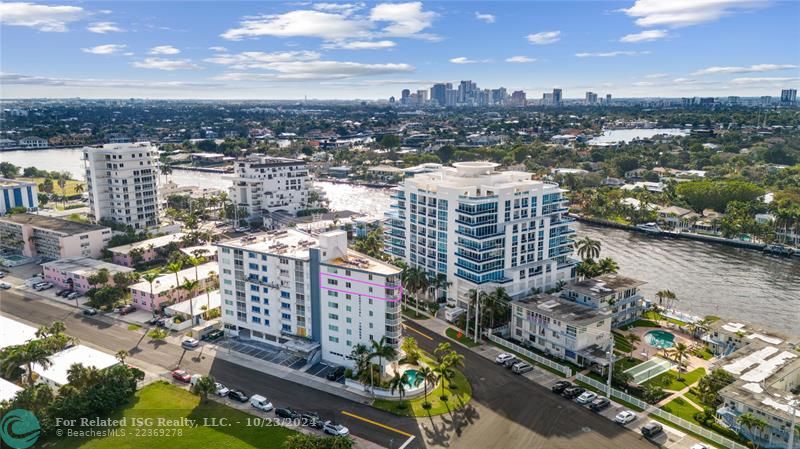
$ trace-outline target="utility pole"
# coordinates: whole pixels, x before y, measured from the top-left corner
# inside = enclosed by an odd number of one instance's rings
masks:
[[[614,339],[612,334],[610,342],[610,347],[608,353],[609,357],[609,361],[607,383],[607,396],[610,401],[612,394],[612,378],[614,359],[613,353],[614,345]]]
[[[479,290],[476,294],[476,303],[475,326],[475,338],[474,340],[477,344],[479,340],[479,325],[480,309],[480,305],[483,292]]]
[[[797,430],[796,427],[796,399],[790,399],[789,402],[791,418],[791,424],[789,430],[789,436],[787,445],[787,449],[794,449],[794,435]]]

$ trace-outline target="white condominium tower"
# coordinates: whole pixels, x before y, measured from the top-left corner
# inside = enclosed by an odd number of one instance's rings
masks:
[[[386,214],[385,249],[390,255],[404,259],[408,265],[422,268],[432,275],[445,275],[452,284],[447,293],[448,304],[466,307],[465,299],[470,289],[488,292],[501,286],[514,298],[530,294],[535,289],[546,290],[574,278],[577,261],[571,258],[574,230],[569,225],[575,220],[568,217],[563,192],[556,183],[533,180],[531,173],[515,171],[496,172],[497,164],[486,162],[459,162],[435,172],[420,174],[405,180],[393,195],[396,202]]]
[[[398,349],[401,335],[400,296],[400,269],[349,249],[345,231],[333,231],[314,236],[289,229],[263,233],[220,243],[218,253],[223,324],[227,332],[249,339],[296,350],[313,362],[318,353],[323,360],[340,365],[352,366],[354,362],[349,357],[355,345],[361,343],[369,346],[371,340],[379,341],[384,336],[389,345]]]
[[[284,212],[292,215],[305,208],[308,200],[308,169],[306,164],[303,160],[255,155],[235,161],[235,170],[234,175],[226,177],[234,182],[230,190],[230,195],[233,202],[239,207],[245,208],[251,221],[259,220],[273,212]]]
[[[149,142],[121,143],[87,147],[83,149],[89,198],[90,215],[97,221],[105,219],[123,225],[127,225],[137,229],[155,228],[159,222],[157,151]]]

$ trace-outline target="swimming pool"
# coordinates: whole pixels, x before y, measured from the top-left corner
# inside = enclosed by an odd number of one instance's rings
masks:
[[[414,369],[409,369],[404,372],[404,374],[407,378],[407,385],[412,388],[416,386],[416,381],[418,373],[418,371]]]
[[[661,349],[666,349],[674,347],[674,335],[669,332],[661,330],[653,330],[648,332],[644,336],[644,341],[648,344],[654,347]]]

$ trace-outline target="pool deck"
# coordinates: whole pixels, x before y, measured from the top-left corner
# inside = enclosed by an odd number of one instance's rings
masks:
[[[702,342],[693,338],[688,334],[682,331],[675,325],[671,323],[664,322],[661,328],[643,327],[638,327],[632,328],[627,331],[615,330],[623,335],[634,334],[640,337],[641,341],[635,344],[632,355],[637,358],[647,360],[654,356],[660,356],[672,360],[667,351],[652,346],[645,341],[645,334],[654,330],[659,330],[669,332],[675,336],[674,343],[682,342],[690,348],[697,346],[702,346]],[[708,371],[711,362],[690,354],[684,361],[685,367],[687,372],[702,367]]]

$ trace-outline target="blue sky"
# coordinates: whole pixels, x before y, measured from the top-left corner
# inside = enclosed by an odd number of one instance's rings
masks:
[[[531,99],[560,86],[568,99],[582,97],[587,90],[615,96],[778,95],[781,88],[800,86],[800,1],[719,0],[632,0],[616,2],[593,1],[439,2],[360,3],[166,1],[47,3],[5,2],[0,4],[1,98],[29,97],[298,99],[304,97],[325,99],[386,98],[404,89],[428,88],[432,82],[474,80],[482,88],[506,87],[509,91],[523,89]]]

